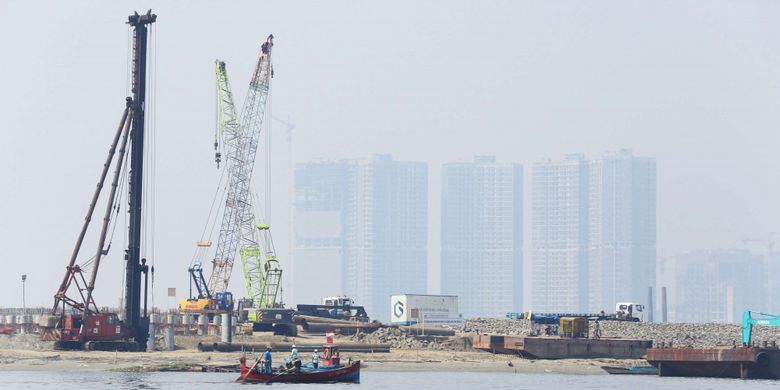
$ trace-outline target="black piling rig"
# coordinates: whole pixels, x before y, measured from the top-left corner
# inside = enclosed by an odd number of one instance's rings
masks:
[[[146,275],[148,268],[140,258],[142,218],[142,211],[144,143],[144,126],[146,87],[146,74],[148,38],[149,26],[156,21],[156,15],[149,10],[144,16],[136,13],[128,17],[128,23],[133,29],[133,59],[132,98],[129,102],[132,110],[131,142],[132,148],[130,166],[129,191],[129,236],[129,241],[125,256],[126,260],[125,291],[125,321],[140,349],[145,350],[148,337],[149,320],[145,309],[141,312],[141,304],[142,274]]]

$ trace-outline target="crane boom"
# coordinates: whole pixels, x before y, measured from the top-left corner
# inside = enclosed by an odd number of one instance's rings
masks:
[[[227,156],[227,165],[230,179],[236,176],[242,164],[241,160],[245,144],[242,137],[237,119],[233,95],[224,61],[215,60],[215,69],[217,89],[218,121],[218,132],[220,133]],[[198,298],[206,298],[210,299],[215,291],[204,279],[201,259],[196,257],[188,270],[198,293]],[[220,232],[220,237],[225,236],[225,242],[229,236],[235,234],[236,218],[238,213],[235,207],[226,207],[223,215],[222,228]],[[218,164],[221,160],[221,156],[218,152],[216,158]],[[215,140],[215,148],[217,144]]]
[[[213,270],[208,282],[208,288],[212,293],[227,291],[236,253],[240,245],[243,253],[252,254],[253,248],[257,248],[257,244],[254,217],[250,195],[250,185],[260,133],[265,114],[266,103],[268,98],[272,68],[270,60],[272,40],[270,35],[258,59],[241,113],[240,126],[234,122],[237,135],[233,141],[234,149],[229,143],[226,147],[228,178],[228,190],[216,252],[213,262]],[[229,92],[229,84],[223,67],[225,86]],[[227,126],[230,115],[224,115]],[[220,115],[231,110],[220,110]],[[229,99],[232,105],[232,93]]]
[[[742,327],[742,342],[744,346],[750,346],[752,337],[752,329],[754,325],[780,327],[780,315],[768,314],[767,313],[753,312],[749,310],[745,310],[743,314]],[[762,318],[753,318],[753,314],[762,316]]]

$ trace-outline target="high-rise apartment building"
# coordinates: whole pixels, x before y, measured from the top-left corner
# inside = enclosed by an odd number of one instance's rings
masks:
[[[464,317],[502,317],[506,312],[521,310],[522,301],[523,188],[523,171],[521,165],[496,163],[495,157],[476,157],[473,162],[450,163],[443,166],[441,201],[441,290],[443,294],[455,295],[459,297],[460,310]]]
[[[735,249],[711,250],[689,251],[665,258],[660,262],[664,283],[668,287],[669,320],[675,322],[701,323],[706,322],[737,323],[741,320],[743,310],[747,309],[765,312],[770,302],[767,283],[767,264],[763,256],[750,253],[748,250]]]
[[[289,285],[293,287],[284,297],[292,302],[305,303],[319,303],[321,297],[343,294],[342,277],[343,271],[342,260],[345,244],[345,212],[348,207],[347,198],[349,165],[346,161],[328,162],[303,163],[298,165],[295,172],[295,196],[293,217],[294,225],[293,243],[294,251],[292,269],[286,270],[283,277],[292,279]]]
[[[369,159],[303,164],[298,166],[296,176],[295,251],[295,288],[304,292],[295,295],[298,302],[311,301],[327,295],[346,294],[365,307],[372,317],[386,320],[390,296],[394,294],[427,292],[427,167],[426,163],[396,161],[386,154]]]
[[[606,154],[602,158],[589,161],[581,155],[570,155],[560,161],[543,161],[534,165],[533,181],[532,234],[533,241],[532,266],[532,309],[544,311],[613,311],[616,302],[646,302],[647,287],[655,285],[656,229],[656,167],[654,158],[635,157],[629,149]]]
[[[656,164],[654,158],[634,157],[630,149],[618,152],[605,154],[601,159],[591,161],[589,165],[588,289],[589,293],[589,310],[596,313],[600,310],[611,311],[616,302],[646,302],[648,286],[655,286],[656,241]]]
[[[545,160],[534,164],[532,176],[532,278],[531,309],[538,311],[553,311],[576,312],[583,311],[587,305],[588,186],[588,164],[583,155],[573,154],[560,161]]]

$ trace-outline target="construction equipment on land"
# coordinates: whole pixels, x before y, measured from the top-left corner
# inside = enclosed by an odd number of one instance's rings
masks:
[[[609,314],[603,312],[597,313],[572,313],[536,312],[529,311],[520,313],[516,312],[510,312],[506,313],[506,318],[511,319],[525,319],[541,324],[552,324],[556,325],[560,323],[560,319],[566,317],[584,317],[594,320],[621,321],[638,322],[642,321],[642,314],[645,306],[637,303],[623,302],[616,303],[615,313]]]
[[[285,334],[295,334],[295,327],[292,321],[292,310],[283,308],[277,297],[280,288],[282,271],[271,236],[269,224],[256,220],[250,188],[258,144],[264,120],[273,70],[271,59],[274,35],[269,35],[258,58],[239,121],[236,115],[235,105],[225,63],[217,59],[216,66],[218,100],[219,126],[228,176],[227,193],[218,243],[213,263],[213,269],[207,284],[203,282],[201,262],[194,262],[190,268],[191,277],[199,288],[199,300],[207,300],[207,304],[212,303],[217,295],[227,291],[236,253],[240,254],[248,300],[240,303],[239,317],[255,323],[254,329],[261,331],[271,326],[276,333],[281,329],[290,329]],[[223,156],[219,149],[219,142],[215,140],[215,160],[219,166]],[[274,314],[267,311],[274,308]]]
[[[218,115],[217,122],[217,135],[215,135],[215,159],[218,169],[223,157],[218,148],[220,137],[226,153],[227,163],[225,168],[228,175],[228,193],[223,213],[217,252],[213,261],[212,273],[207,283],[203,274],[202,261],[197,252],[188,270],[190,276],[190,298],[180,301],[179,308],[181,312],[207,315],[211,318],[215,315],[233,311],[232,293],[227,291],[236,250],[237,234],[237,218],[242,208],[251,207],[250,199],[241,199],[234,183],[245,181],[249,186],[249,178],[241,176],[248,145],[238,123],[232,91],[224,62],[216,60],[215,75],[216,75]],[[199,250],[211,247],[212,242],[200,240],[196,244]],[[222,279],[219,283],[214,273],[219,273]],[[192,284],[196,287],[197,295],[192,294]]]
[[[355,306],[352,298],[340,296],[322,298],[320,305],[302,304],[297,304],[297,315],[301,316],[322,317],[320,318],[343,320],[355,322],[369,322],[370,320],[363,306]]]
[[[742,342],[743,346],[751,346],[752,330],[753,326],[758,325],[765,326],[780,327],[780,315],[770,314],[758,312],[753,312],[749,310],[745,310],[743,313],[742,326]],[[762,317],[759,318],[753,318],[754,314]]]
[[[131,351],[146,350],[148,337],[147,292],[149,267],[141,256],[143,216],[142,211],[144,188],[144,127],[147,70],[147,45],[151,26],[157,19],[150,9],[145,15],[135,13],[129,16],[127,23],[133,28],[132,97],[127,97],[125,107],[120,124],[116,132],[84,222],[73,251],[64,277],[55,295],[55,300],[51,314],[57,318],[55,329],[42,332],[42,337],[56,337],[55,349],[87,349]],[[124,319],[120,320],[116,313],[101,312],[97,306],[93,295],[100,262],[103,256],[107,255],[111,245],[105,246],[109,226],[119,213],[121,203],[117,191],[126,166],[123,162],[129,142],[130,150],[130,167],[128,185],[129,214],[128,245],[125,254]],[[112,162],[115,167],[95,256],[83,264],[75,264]],[[85,267],[91,264],[92,269],[88,283],[84,276]],[[78,295],[68,296],[69,290],[75,284]],[[144,286],[143,311],[141,305],[142,274]]]
[[[742,320],[742,346],[703,348],[675,347],[670,343],[661,342],[659,346],[647,350],[646,359],[650,364],[657,368],[659,376],[694,377],[712,377],[754,379],[780,379],[780,350],[775,340],[764,340],[760,344],[752,341],[753,326],[780,326],[780,315],[755,312],[745,309]]]

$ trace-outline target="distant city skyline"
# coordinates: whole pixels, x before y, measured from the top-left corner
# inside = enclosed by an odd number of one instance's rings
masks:
[[[558,159],[571,152],[594,156],[632,146],[637,155],[657,158],[657,255],[665,258],[688,250],[744,247],[765,251],[767,244],[743,244],[744,238],[767,239],[780,230],[779,133],[773,130],[780,119],[780,41],[771,38],[780,35],[780,3],[768,1],[646,2],[501,2],[485,6],[472,1],[428,2],[360,2],[345,8],[326,3],[260,3],[240,0],[214,5],[200,0],[182,3],[152,0],[144,6],[158,15],[150,50],[149,141],[154,143],[153,183],[147,187],[157,211],[147,222],[153,232],[145,256],[156,269],[151,299],[157,306],[173,307],[188,291],[188,266],[197,241],[202,237],[222,171],[215,169],[213,148],[215,116],[214,59],[226,61],[237,103],[242,103],[262,41],[272,32],[275,36],[273,81],[267,123],[272,145],[262,144],[260,152],[270,150],[270,160],[258,159],[252,192],[271,195],[270,220],[283,273],[284,301],[298,288],[287,280],[294,273],[291,204],[294,165],[310,161],[364,158],[374,153],[389,153],[401,161],[424,161],[429,164],[428,223],[428,290],[440,291],[440,189],[443,163],[471,160],[474,155],[494,155],[498,161],[525,164],[524,275],[531,275],[531,164],[545,158]],[[0,276],[0,306],[21,305],[21,274],[27,274],[27,305],[50,305],[77,236],[128,91],[128,13],[138,8],[127,1],[105,2],[94,8],[59,1],[0,1],[0,13],[8,16],[0,28],[0,46],[15,59],[1,64],[7,93],[0,96],[4,152],[0,154],[0,208],[4,271]],[[102,263],[94,293],[99,305],[118,305],[122,294],[123,229],[118,228],[111,250]],[[230,287],[239,297],[245,293],[240,267],[235,267]],[[93,223],[83,247],[96,249],[100,223]],[[529,304],[531,284],[525,279],[524,298]],[[287,129],[275,117],[295,125],[290,138]],[[203,26],[204,19],[221,27],[216,32]],[[166,288],[176,288],[178,297],[168,299]]]
[[[656,163],[654,158],[635,157],[630,149],[609,152],[589,160],[582,154],[571,154],[560,160],[544,159],[533,166],[532,233],[533,246],[532,261],[532,306],[534,310],[561,312],[587,312],[612,311],[616,302],[645,302],[647,288],[655,286],[656,240]]]
[[[691,322],[695,323],[708,322],[735,323],[741,322],[743,310],[776,313],[780,307],[771,307],[768,283],[773,277],[767,273],[768,267],[767,260],[772,260],[744,249],[712,249],[687,251],[671,256],[659,258],[659,284],[667,287],[669,320],[675,322]]]
[[[319,302],[322,297],[346,294],[354,299],[356,304],[364,306],[373,318],[389,320],[390,296],[396,294],[423,294],[427,292],[428,228],[427,214],[428,184],[427,164],[420,162],[396,161],[389,155],[376,155],[370,158],[299,164],[296,170],[295,243],[293,283],[297,287],[292,293],[296,301],[303,303]]]
[[[655,287],[656,185],[655,158],[635,157],[629,148],[588,160],[583,154],[569,154],[563,160],[534,162],[532,185],[532,242],[530,276],[525,274],[523,247],[524,193],[522,164],[497,162],[494,156],[476,156],[472,162],[446,162],[442,167],[439,273],[441,288],[438,292],[427,288],[428,250],[425,229],[417,229],[417,224],[427,228],[427,204],[422,195],[428,188],[427,175],[407,169],[425,167],[424,163],[402,163],[385,154],[368,159],[300,163],[296,175],[296,247],[293,285],[304,286],[292,293],[296,300],[312,301],[328,294],[315,282],[326,274],[331,287],[340,283],[341,291],[373,309],[382,307],[387,294],[420,293],[439,293],[459,296],[464,316],[501,316],[507,312],[522,310],[577,312],[608,310],[618,301],[646,302],[647,287]],[[530,304],[523,301],[524,280],[531,280]],[[414,238],[411,255],[395,255]],[[316,272],[316,265],[327,269],[324,274]],[[313,286],[319,289],[319,296],[311,291]]]

